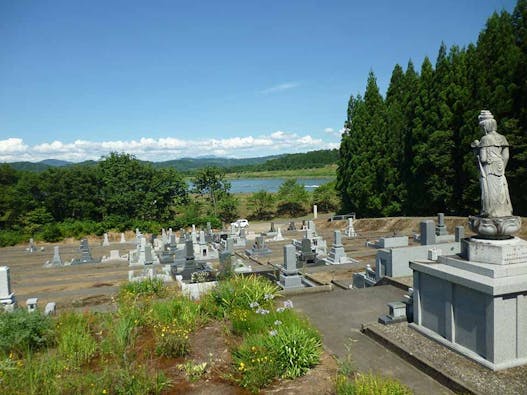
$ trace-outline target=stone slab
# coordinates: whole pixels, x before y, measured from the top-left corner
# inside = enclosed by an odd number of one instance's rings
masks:
[[[464,241],[466,245],[467,260],[477,262],[501,265],[515,264],[525,262],[527,262],[527,241],[515,237],[515,238],[507,240],[495,240],[477,239],[473,238],[467,241]]]
[[[527,289],[527,274],[520,275],[509,277],[492,278],[485,275],[467,271],[463,269],[445,264],[437,263],[434,261],[421,261],[417,262],[410,262],[410,268],[417,271],[481,292],[486,294],[495,296],[518,292],[522,292]]]

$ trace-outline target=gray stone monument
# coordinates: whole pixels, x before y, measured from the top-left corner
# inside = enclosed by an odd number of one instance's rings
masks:
[[[294,221],[291,221],[289,224],[288,228],[286,229],[289,231],[296,231],[297,229]]]
[[[257,236],[253,245],[251,249],[246,249],[245,251],[248,256],[264,256],[271,255],[272,251],[266,246],[264,237],[262,236]]]
[[[444,213],[438,213],[438,221],[435,230],[435,234],[438,236],[443,236],[448,234],[448,233],[444,220]]]
[[[342,239],[341,232],[337,229],[334,233],[334,242],[329,252],[328,257],[324,261],[328,264],[341,264],[350,263],[354,262],[346,255],[344,248],[342,244]]]
[[[8,266],[0,266],[0,305],[7,311],[13,311],[16,303],[15,294],[12,292],[10,280],[10,270]]]
[[[54,246],[54,254],[52,260],[51,259],[50,265],[55,266],[62,266],[63,263],[62,262],[59,252],[59,246]]]
[[[477,235],[469,239],[463,239],[461,253],[457,255],[439,256],[437,261],[416,261],[409,264],[413,270],[413,295],[414,327],[426,335],[478,362],[494,370],[499,370],[527,363],[527,242],[512,235],[521,226],[520,218],[513,216],[504,171],[508,158],[508,141],[496,132],[496,123],[489,111],[482,111],[479,118],[482,127],[486,134],[481,140],[471,144],[476,153],[481,172],[480,177],[482,193],[482,212],[480,216],[469,218],[470,227]]]
[[[283,247],[284,259],[283,267],[281,269],[279,284],[283,289],[290,289],[299,288],[303,287],[302,281],[302,277],[299,273],[297,266],[296,255],[296,248],[292,245],[287,245]]]
[[[79,250],[81,254],[80,258],[74,258],[71,262],[72,265],[88,263],[96,263],[100,262],[100,259],[94,259],[91,254],[91,251],[88,244],[88,240],[87,239],[83,239],[80,241],[80,245]]]
[[[36,251],[37,251],[37,249],[35,245],[34,240],[33,238],[30,238],[29,243],[29,247],[27,249],[28,252],[32,253]]]
[[[104,233],[104,238],[102,244],[102,246],[109,246],[110,244],[108,236],[108,233]]]
[[[121,237],[120,242],[122,244],[126,243],[126,241],[125,234],[123,233],[121,233]]]

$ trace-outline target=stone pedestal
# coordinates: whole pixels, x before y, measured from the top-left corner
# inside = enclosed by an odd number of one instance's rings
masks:
[[[414,328],[426,335],[494,370],[499,370],[527,363],[527,242],[518,238],[506,240],[484,240],[473,238],[463,241],[462,253],[458,255],[438,257],[438,262],[419,261],[409,264],[414,271],[413,287],[414,291]]]

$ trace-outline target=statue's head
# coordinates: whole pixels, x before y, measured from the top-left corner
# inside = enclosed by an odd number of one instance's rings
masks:
[[[497,130],[497,123],[493,116],[491,112],[487,110],[482,110],[478,116],[479,124],[485,132],[486,133],[492,132],[496,132]]]

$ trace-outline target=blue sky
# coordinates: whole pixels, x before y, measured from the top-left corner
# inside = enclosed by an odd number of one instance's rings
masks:
[[[425,55],[435,60],[440,43],[464,46],[475,41],[492,11],[513,11],[514,0],[400,1],[320,1],[298,0],[256,1],[99,1],[0,0],[0,161],[37,160],[54,158],[76,161],[95,159],[111,151],[123,151],[135,154],[138,158],[159,161],[191,156],[215,155],[234,157],[246,157],[338,147],[349,95],[363,92],[369,70],[373,70],[384,94],[395,63],[405,66],[411,57],[418,70]]]

